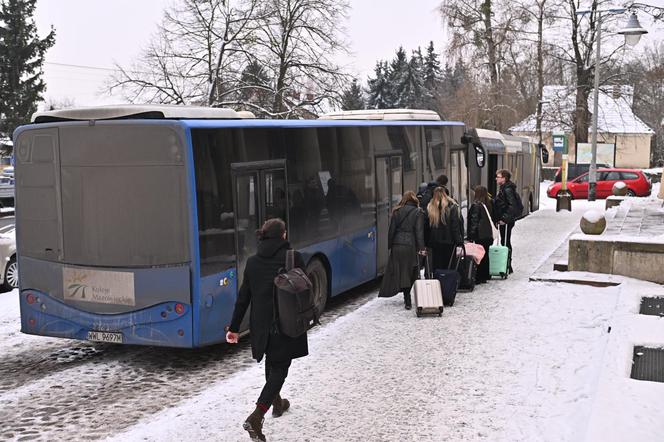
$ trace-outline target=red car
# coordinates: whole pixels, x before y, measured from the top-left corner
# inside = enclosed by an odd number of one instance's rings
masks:
[[[596,195],[597,198],[605,198],[612,195],[612,189],[614,184],[619,181],[622,181],[628,186],[628,196],[648,196],[651,194],[652,184],[641,170],[635,169],[602,168],[597,170]],[[574,199],[585,199],[588,195],[588,184],[589,174],[585,173],[567,183],[568,190]],[[547,195],[551,198],[555,198],[561,188],[562,183],[556,182],[548,186]]]

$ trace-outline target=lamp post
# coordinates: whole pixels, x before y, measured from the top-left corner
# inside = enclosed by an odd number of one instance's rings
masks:
[[[599,89],[599,73],[601,44],[602,18],[605,13],[613,14],[626,12],[626,8],[611,8],[602,10],[596,10],[597,18],[597,38],[594,75],[593,105],[592,122],[591,155],[591,163],[589,169],[589,180],[588,201],[592,201],[596,200],[597,156],[598,109]],[[626,27],[617,33],[624,35],[626,44],[633,46],[639,41],[640,37],[649,31],[642,28],[635,13],[633,13]],[[593,12],[592,10],[578,10],[577,15],[584,15]]]

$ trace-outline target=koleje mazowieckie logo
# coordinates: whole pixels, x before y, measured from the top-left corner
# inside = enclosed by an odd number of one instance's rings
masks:
[[[67,287],[69,293],[69,297],[74,298],[78,293],[81,299],[86,299],[86,290],[89,286],[84,283],[87,277],[84,273],[74,271],[70,279],[70,283]]]

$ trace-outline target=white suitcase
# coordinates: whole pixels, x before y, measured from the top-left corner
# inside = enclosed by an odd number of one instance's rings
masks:
[[[417,317],[427,314],[442,316],[443,310],[443,303],[442,288],[438,279],[417,279],[414,283],[411,289],[411,294],[414,304]],[[426,260],[428,272],[428,255]]]

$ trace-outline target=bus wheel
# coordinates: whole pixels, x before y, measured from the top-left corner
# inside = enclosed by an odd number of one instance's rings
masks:
[[[313,259],[307,267],[306,272],[313,286],[314,301],[318,314],[321,315],[324,311],[328,296],[328,278],[327,271],[323,263],[318,259]]]

